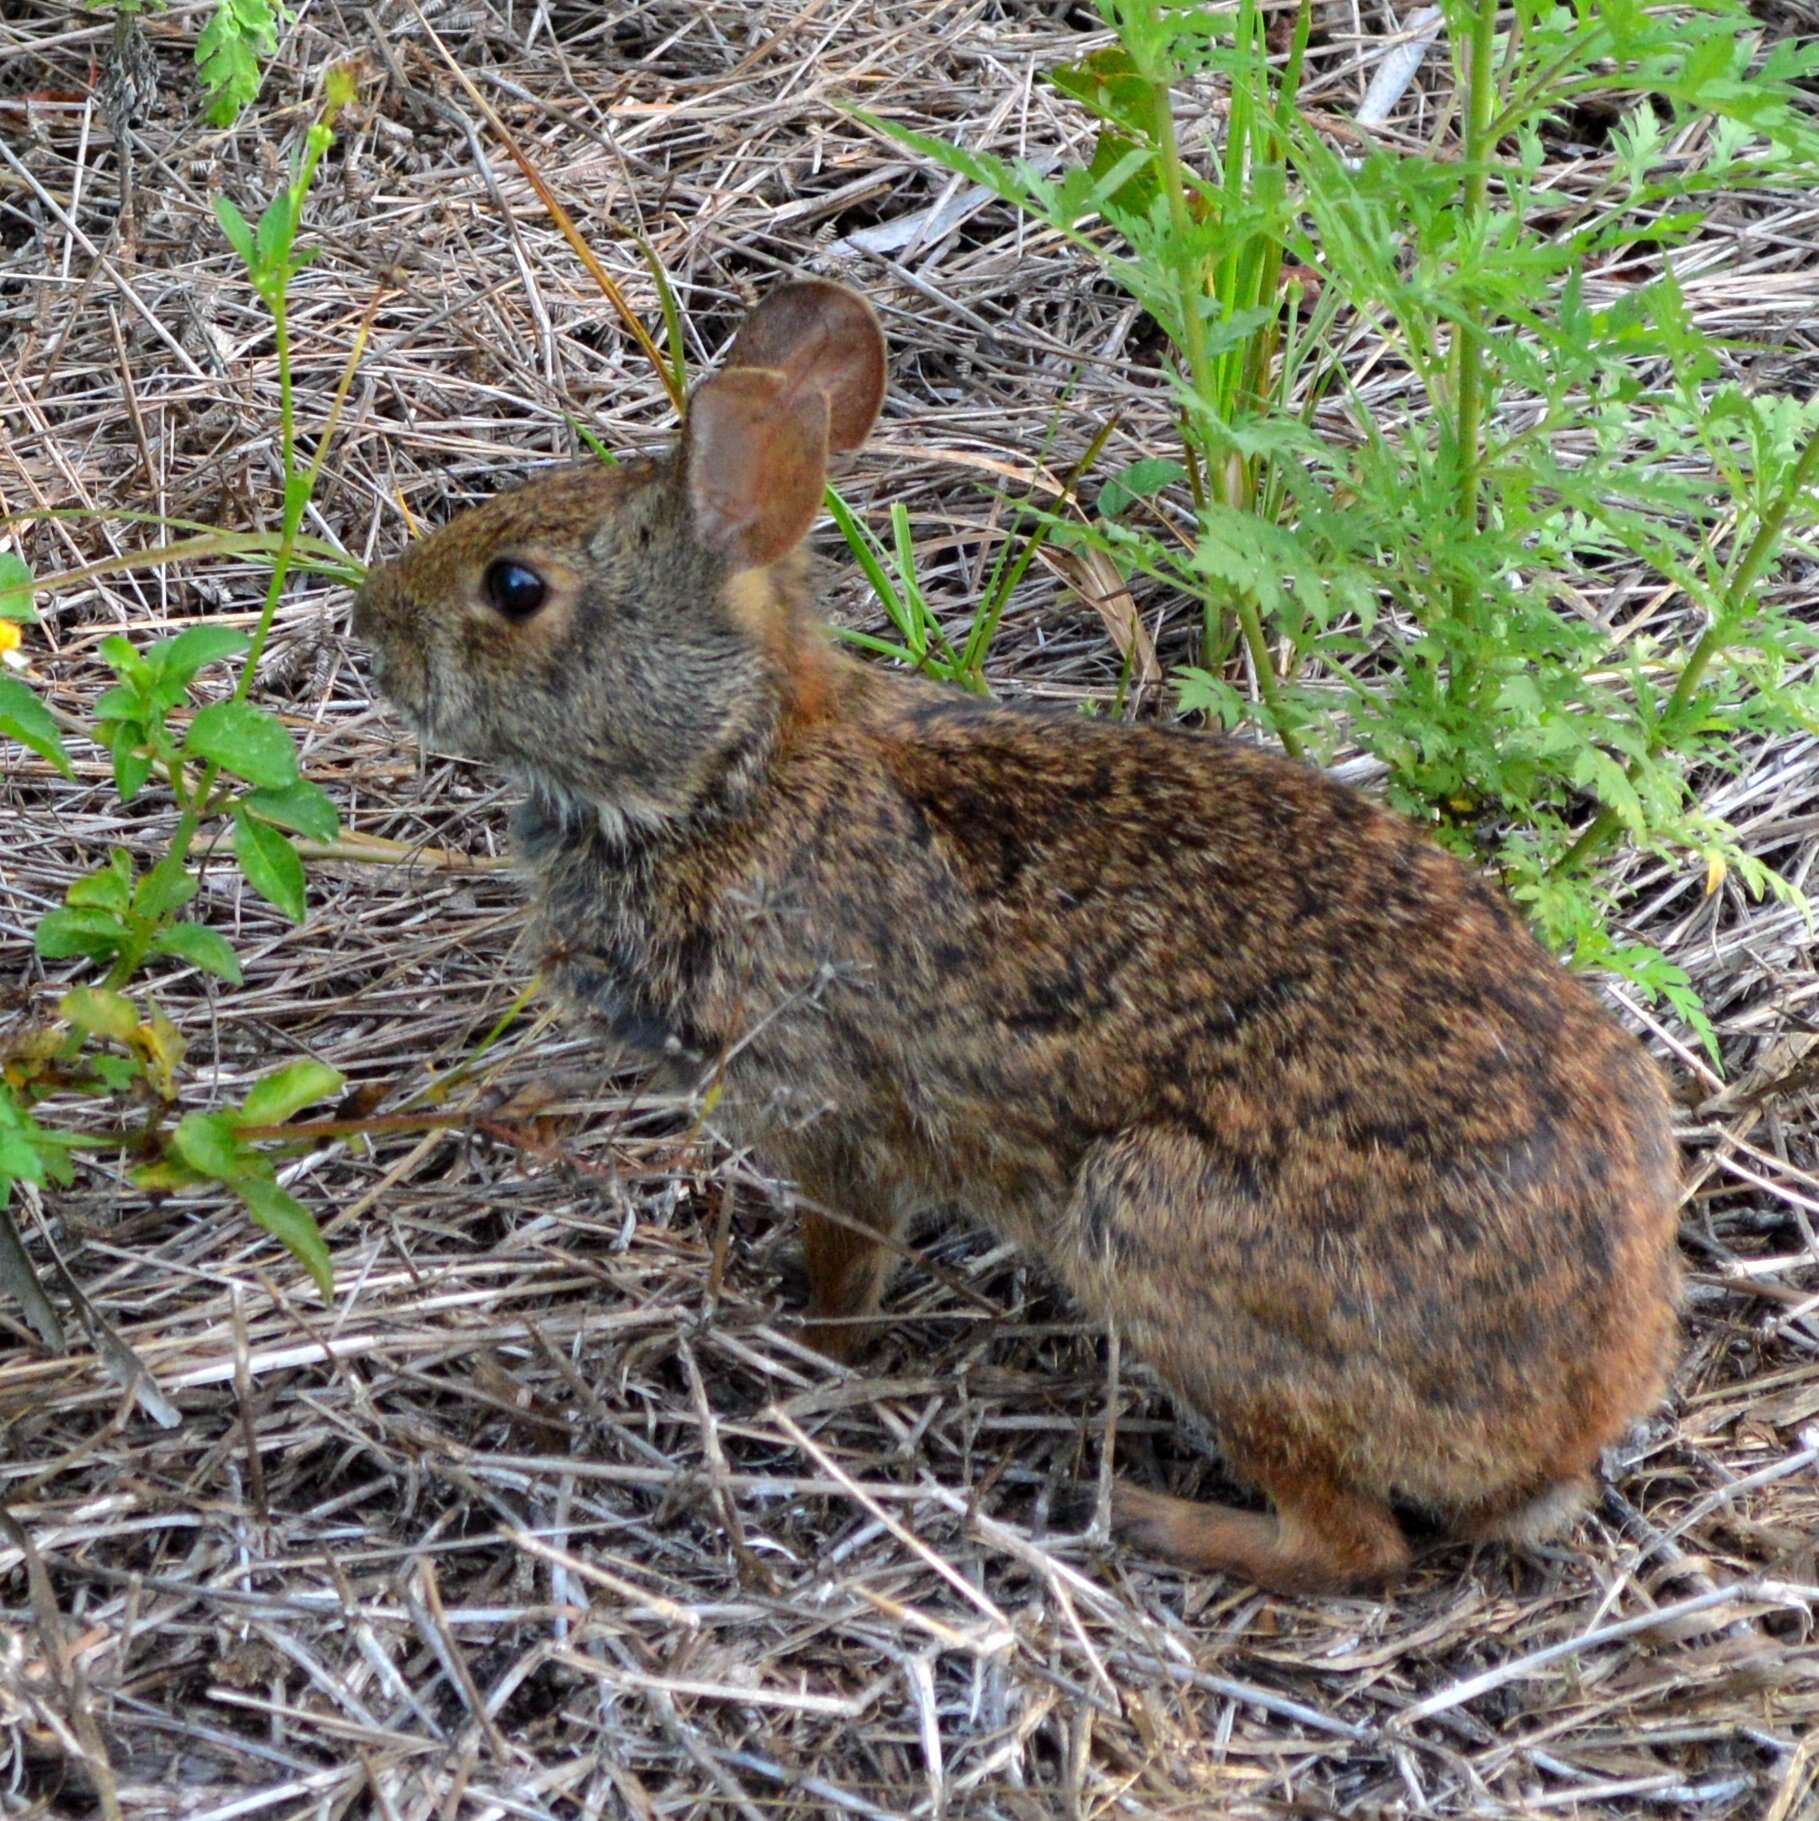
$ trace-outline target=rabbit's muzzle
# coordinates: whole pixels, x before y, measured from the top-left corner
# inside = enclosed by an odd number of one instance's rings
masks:
[[[419,733],[429,732],[429,684],[427,656],[418,640],[411,637],[410,615],[390,568],[374,571],[354,596],[352,632],[369,649],[368,669],[375,685]]]

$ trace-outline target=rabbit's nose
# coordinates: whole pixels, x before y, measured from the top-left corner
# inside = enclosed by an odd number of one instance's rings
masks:
[[[374,584],[370,578],[355,591],[352,604],[351,624],[354,634],[363,640],[369,640],[372,636]]]
[[[402,633],[412,617],[409,598],[393,565],[383,564],[370,570],[355,591],[352,608],[352,628],[357,637],[370,643],[379,644]]]

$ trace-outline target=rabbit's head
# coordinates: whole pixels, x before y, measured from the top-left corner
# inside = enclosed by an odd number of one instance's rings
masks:
[[[610,467],[597,462],[549,473],[467,512],[370,575],[355,601],[355,632],[373,647],[377,680],[427,741],[508,767],[536,791],[642,823],[684,814],[732,760],[766,740],[793,685],[791,666],[815,661],[800,545],[821,508],[829,451],[857,448],[877,415],[885,385],[885,343],[868,305],[841,286],[811,280],[775,289],[742,325],[723,369],[694,390],[679,447],[665,457]]]

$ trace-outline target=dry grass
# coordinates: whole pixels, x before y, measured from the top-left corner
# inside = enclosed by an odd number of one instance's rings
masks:
[[[1051,1534],[1052,1495],[1096,1472],[1114,1419],[1120,1469],[1187,1490],[1220,1482],[1167,1408],[1015,1258],[969,1235],[930,1240],[867,1376],[830,1370],[793,1338],[785,1205],[753,1164],[695,1142],[687,1109],[645,1091],[584,1038],[521,1022],[469,1079],[452,1076],[525,977],[510,876],[447,859],[498,853],[506,807],[496,779],[410,747],[369,698],[338,589],[296,584],[258,698],[288,715],[351,832],[430,849],[408,866],[318,864],[307,927],[290,929],[214,858],[203,900],[239,946],[249,984],[219,995],[190,975],[163,989],[189,1040],[196,1105],[300,1050],[345,1069],[369,1110],[401,1105],[438,1078],[461,1128],[322,1147],[286,1170],[330,1233],[339,1291],[326,1309],[288,1258],[215,1199],[148,1205],[102,1163],[72,1192],[16,1209],[40,1269],[58,1259],[94,1309],[59,1356],[0,1305],[0,1812],[165,1815],[1580,1815],[1811,1816],[1819,1799],[1819,1272],[1813,958],[1797,916],[1659,864],[1629,862],[1629,922],[1692,970],[1724,1037],[1731,1088],[1650,1025],[1684,1090],[1693,1299],[1673,1410],[1613,1462],[1615,1492],[1565,1549],[1529,1554],[1435,1548],[1392,1602],[1275,1599]],[[393,276],[311,527],[366,559],[574,443],[568,412],[623,449],[667,434],[663,393],[438,57],[411,2],[303,4],[252,125],[227,136],[200,128],[186,60],[200,10],[182,1],[147,23],[158,83],[131,135],[134,212],[120,215],[122,152],[101,108],[112,27],[47,0],[11,0],[0,14],[0,506],[150,511],[241,528],[275,521],[276,378],[264,321],[209,213],[211,190],[261,204],[325,64],[360,49],[367,86],[313,204],[295,319],[303,421],[316,422],[376,283]],[[1114,464],[1164,432],[1143,325],[1061,245],[987,206],[935,244],[861,255],[840,237],[928,205],[945,186],[834,112],[836,97],[1025,153],[1074,143],[1079,121],[1031,72],[1084,44],[1076,8],[1033,0],[424,1],[424,10],[651,321],[654,294],[625,228],[647,236],[684,297],[694,365],[708,363],[762,276],[802,268],[853,278],[879,302],[896,354],[887,421],[842,482],[861,505],[906,501],[938,606],[963,611],[1001,531],[988,487],[1053,481],[1115,410]],[[84,746],[73,786],[7,749],[0,917],[8,1015],[42,1016],[71,970],[31,960],[29,926],[112,841],[154,857],[171,821],[154,795],[122,812],[101,757]],[[1817,377],[1811,201],[1756,197],[1713,225],[1691,255],[1690,299],[1710,327],[1784,348],[1775,383],[1805,393]],[[254,616],[261,576],[222,562],[60,592],[35,639],[49,698],[78,713],[101,686],[100,638]],[[1051,567],[1013,601],[993,669],[1004,692],[1110,695],[1117,650]],[[1809,890],[1819,852],[1819,742],[1754,750],[1711,800]],[[1341,128],[1362,93],[1386,8],[1325,6],[1312,98]],[[99,515],[22,535],[40,574],[150,540],[150,531]],[[1163,664],[1187,655],[1194,614],[1139,595]],[[170,1427],[124,1386],[116,1335],[172,1405]],[[1430,67],[1388,132],[1423,134],[1443,78]],[[832,611],[868,614],[850,564],[828,564]],[[1560,182],[1583,181],[1597,151],[1562,149]],[[1810,8],[1763,7],[1782,30],[1811,27]]]

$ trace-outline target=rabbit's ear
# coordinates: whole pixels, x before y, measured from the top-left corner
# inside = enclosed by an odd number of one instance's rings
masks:
[[[808,387],[825,395],[828,411],[828,447],[836,452],[859,448],[877,416],[886,386],[886,345],[871,307],[853,291],[824,279],[793,282],[770,291],[738,331],[724,365],[725,369],[758,368],[781,372],[790,391]]]
[[[769,565],[801,542],[821,508],[828,452],[857,448],[877,416],[885,388],[885,343],[870,308],[854,293],[827,281],[805,281],[777,288],[753,311],[735,337],[725,369],[699,386],[690,402],[684,434],[684,471],[689,500],[701,539],[740,565]]]
[[[828,403],[821,391],[810,388],[791,389],[784,375],[772,370],[739,367],[718,374],[698,387],[690,402],[685,437],[685,480],[697,531],[703,542],[741,567],[774,563],[804,539],[822,505],[828,446]]]

